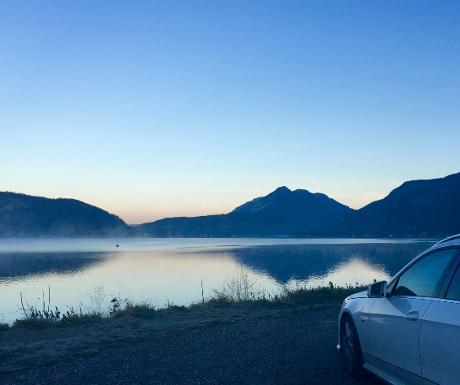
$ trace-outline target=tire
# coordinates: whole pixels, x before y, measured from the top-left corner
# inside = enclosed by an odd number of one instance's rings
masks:
[[[366,375],[363,367],[364,361],[359,339],[355,325],[352,319],[348,314],[342,318],[340,332],[341,350],[340,350],[345,369],[349,376],[355,379],[363,379]]]

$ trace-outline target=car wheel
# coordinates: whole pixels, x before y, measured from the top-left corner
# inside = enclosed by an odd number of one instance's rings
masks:
[[[364,378],[365,374],[363,367],[364,362],[361,348],[358,335],[353,321],[350,316],[345,316],[342,321],[340,331],[341,349],[341,353],[344,365],[348,375],[355,379],[360,379]]]

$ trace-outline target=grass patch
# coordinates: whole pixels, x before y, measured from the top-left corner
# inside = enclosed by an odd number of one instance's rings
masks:
[[[125,317],[131,316],[137,318],[151,318],[155,317],[158,310],[153,306],[149,304],[144,303],[142,304],[137,304],[127,307],[119,309],[111,314],[111,318],[115,319]]]
[[[333,303],[342,302],[348,296],[360,291],[366,290],[367,286],[341,287],[335,287],[331,285],[328,287],[321,287],[310,289],[303,288],[291,289],[285,289],[278,301],[282,303],[297,305],[318,305],[328,303]]]
[[[366,290],[367,286],[360,285],[341,287],[337,286],[330,282],[327,287],[308,288],[299,286],[292,289],[285,285],[278,294],[272,294],[263,289],[256,287],[256,280],[251,280],[247,272],[241,267],[218,288],[213,290],[213,296],[206,303],[217,307],[226,306],[230,304],[248,302],[252,304],[261,306],[280,305],[317,305],[327,303],[343,302],[346,297],[360,291]]]
[[[60,326],[72,326],[79,325],[92,324],[103,321],[103,316],[96,314],[83,314],[79,315],[75,314],[67,317],[64,316],[60,321],[59,327]]]
[[[64,312],[50,306],[51,291],[42,294],[45,299],[39,302],[39,308],[30,306],[21,295],[23,318],[14,322],[11,326],[0,323],[0,378],[5,373],[96,355],[109,349],[129,346],[134,347],[143,342],[153,343],[156,347],[168,346],[172,337],[182,334],[193,337],[207,334],[208,328],[213,333],[227,333],[233,330],[243,330],[248,326],[259,325],[260,321],[269,321],[273,317],[275,321],[293,315],[313,319],[317,313],[326,312],[330,318],[340,311],[340,304],[346,296],[366,288],[361,286],[340,288],[331,283],[326,287],[310,288],[284,286],[275,293],[260,290],[254,281],[242,269],[226,280],[208,299],[202,295],[201,300],[188,306],[169,304],[163,308],[158,308],[148,302],[137,303],[118,297],[106,296],[102,288],[97,288],[92,295],[91,307],[76,310],[72,308]],[[227,325],[231,325],[237,329],[229,329]],[[274,327],[273,334],[278,331]],[[277,325],[277,321],[270,324]]]
[[[0,323],[0,332],[7,331],[9,329],[9,325],[5,323]]]
[[[327,287],[308,288],[302,287],[291,288],[284,286],[276,295],[256,287],[256,282],[251,280],[248,274],[241,268],[232,276],[228,278],[218,289],[214,289],[211,296],[201,302],[192,304],[188,306],[169,304],[164,308],[159,309],[147,302],[135,304],[127,299],[123,300],[119,297],[112,298],[107,309],[104,300],[106,296],[102,287],[95,288],[92,299],[93,308],[84,311],[80,308],[77,313],[73,308],[63,313],[56,307],[52,310],[43,303],[43,309],[39,310],[32,306],[23,307],[25,317],[15,321],[11,327],[6,324],[0,324],[0,332],[22,328],[27,329],[40,330],[52,328],[94,324],[105,321],[127,317],[142,319],[151,319],[156,317],[160,314],[173,313],[185,313],[196,312],[206,308],[221,308],[246,305],[248,310],[259,307],[276,309],[281,307],[312,306],[319,306],[327,304],[340,303],[348,296],[359,291],[365,290],[366,286],[357,286],[337,287],[331,281]],[[21,304],[23,299],[21,294]]]
[[[331,284],[324,288],[284,288],[274,295],[248,288],[237,287],[244,289],[241,293],[251,293],[247,298],[234,296],[228,290],[224,296],[221,291],[204,301],[186,306],[179,306],[172,304],[164,308],[158,308],[148,303],[135,304],[117,299],[103,302],[109,307],[98,313],[93,310],[76,312],[72,309],[62,314],[57,308],[52,312],[28,308],[24,312],[25,318],[18,320],[11,326],[0,324],[5,332],[0,333],[0,373],[92,355],[113,347],[153,340],[167,342],[171,336],[194,330],[203,330],[213,327],[223,327],[239,322],[248,322],[269,317],[284,316],[293,312],[306,310],[310,312],[321,311],[323,306],[329,307],[338,314],[340,303],[347,296],[365,288],[357,287],[340,288]],[[249,285],[255,285],[250,281],[246,281]]]
[[[41,330],[54,327],[56,326],[56,322],[51,320],[46,319],[34,318],[26,318],[24,319],[18,319],[13,323],[12,328],[19,328],[30,329]]]

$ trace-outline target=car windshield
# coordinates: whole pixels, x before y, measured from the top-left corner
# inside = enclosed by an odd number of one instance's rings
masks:
[[[447,249],[429,254],[417,262],[402,274],[399,279],[396,287],[393,293],[395,295],[432,297],[442,276],[453,257],[457,253],[457,249]]]

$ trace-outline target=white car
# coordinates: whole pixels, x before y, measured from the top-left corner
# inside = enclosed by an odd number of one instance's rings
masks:
[[[345,299],[339,317],[339,342],[337,348],[341,353],[346,370],[351,377],[362,378],[366,371],[391,384],[444,385],[460,385],[460,234],[439,242],[418,256],[408,264],[388,282],[383,281],[370,284],[367,291],[351,295]]]

